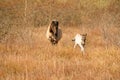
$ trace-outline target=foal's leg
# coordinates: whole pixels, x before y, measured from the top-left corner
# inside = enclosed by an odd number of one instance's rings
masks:
[[[82,52],[84,52],[84,48],[82,44],[79,44],[80,47]]]
[[[77,43],[75,43],[74,45],[74,49],[76,47]]]

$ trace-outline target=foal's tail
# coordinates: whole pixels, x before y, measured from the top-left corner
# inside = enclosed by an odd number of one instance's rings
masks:
[[[75,39],[72,39],[72,41],[75,41]]]

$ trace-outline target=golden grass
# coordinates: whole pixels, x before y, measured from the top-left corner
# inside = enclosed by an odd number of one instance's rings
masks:
[[[13,31],[15,33],[11,34],[7,41],[4,43],[0,43],[0,80],[119,80],[120,78],[120,51],[119,47],[118,47],[113,44],[112,43],[107,46],[103,36],[103,34],[100,27],[96,28],[73,27],[62,27],[63,35],[63,36],[58,45],[52,46],[48,40],[46,39],[45,35],[47,27],[42,27],[38,28],[27,28],[18,32]],[[74,37],[76,33],[85,33],[86,31],[88,35],[87,38],[87,43],[85,47],[86,52],[84,56],[82,54],[79,47],[73,50],[73,45],[75,44],[71,41],[73,37]],[[113,28],[109,32],[113,31],[112,35],[113,34],[115,29],[115,34],[117,33],[117,29]]]

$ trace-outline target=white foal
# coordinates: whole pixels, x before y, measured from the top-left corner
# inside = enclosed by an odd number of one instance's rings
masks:
[[[87,34],[76,34],[76,35],[73,40],[72,38],[72,41],[75,41],[74,48],[78,45],[80,46],[78,47],[80,47],[82,52],[84,52],[84,48],[86,39]]]

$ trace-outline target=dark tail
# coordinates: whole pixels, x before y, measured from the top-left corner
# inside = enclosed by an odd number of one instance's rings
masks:
[[[72,41],[75,41],[75,39],[72,39]]]

